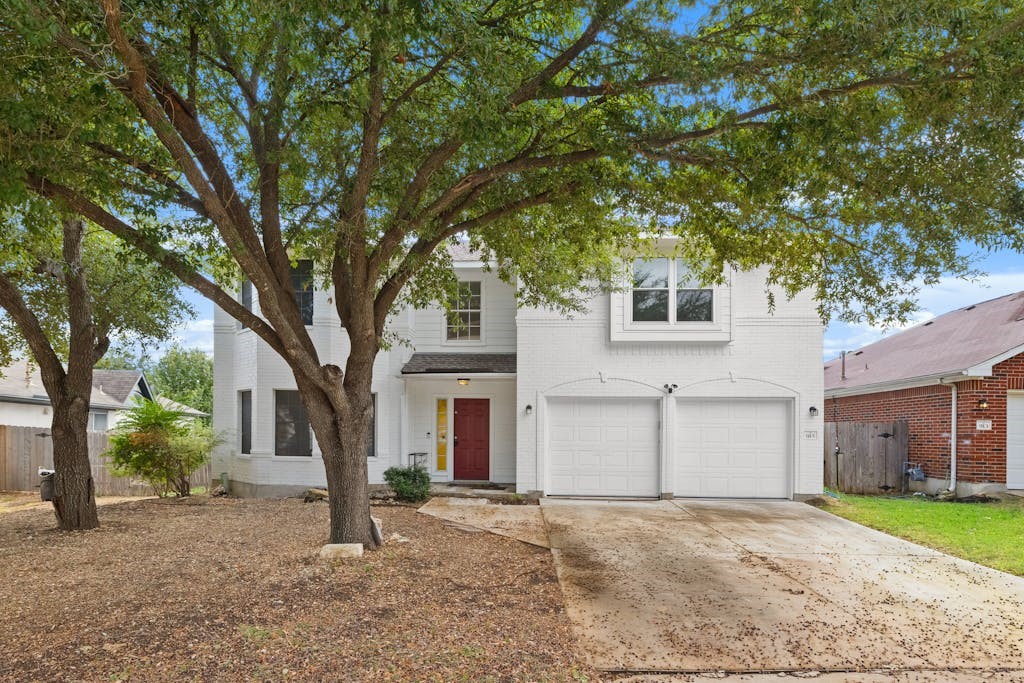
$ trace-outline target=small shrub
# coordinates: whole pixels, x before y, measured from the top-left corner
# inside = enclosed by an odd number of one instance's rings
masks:
[[[412,465],[404,467],[390,467],[384,473],[384,478],[399,500],[409,502],[421,502],[429,498],[430,482],[429,474],[424,467],[417,465]]]
[[[126,411],[110,440],[111,447],[106,454],[111,459],[111,468],[118,476],[136,476],[146,481],[158,495],[163,496],[173,492],[179,496],[190,496],[190,475],[205,463],[217,441],[208,425],[200,421],[183,419],[180,413],[166,408],[154,401],[142,399]]]

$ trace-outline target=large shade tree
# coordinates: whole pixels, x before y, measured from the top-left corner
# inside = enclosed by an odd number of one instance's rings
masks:
[[[53,504],[59,527],[66,530],[90,529],[99,526],[87,439],[93,386],[93,369],[107,351],[113,338],[130,343],[146,339],[163,339],[190,310],[177,296],[178,283],[171,275],[105,231],[89,225],[77,216],[55,213],[46,201],[33,201],[20,212],[0,212],[0,356],[28,355],[37,367],[52,408],[51,430],[55,476]]]
[[[657,0],[572,2],[523,0],[338,2],[262,0],[167,2],[107,0],[5,0],[0,19],[0,129],[5,157],[0,180],[7,199],[35,194],[60,202],[141,249],[252,330],[289,363],[323,454],[331,495],[331,539],[371,543],[365,457],[373,360],[387,339],[386,320],[399,302],[439,300],[453,280],[446,242],[466,238],[490,260],[526,301],[573,310],[587,294],[580,283],[611,274],[616,252],[643,235],[665,233],[680,236],[681,254],[711,278],[725,266],[767,266],[770,283],[788,294],[813,288],[824,314],[887,319],[908,313],[916,284],[972,270],[962,246],[1021,248],[1022,7],[1020,2],[894,0],[886,3],[774,0],[682,6]],[[300,255],[314,260],[352,345],[344,362],[321,355],[308,334],[293,292],[290,264]],[[251,281],[259,297],[260,317],[239,304],[232,292],[240,277]]]

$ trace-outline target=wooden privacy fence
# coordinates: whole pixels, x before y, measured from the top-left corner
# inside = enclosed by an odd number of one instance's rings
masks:
[[[825,486],[833,490],[847,493],[876,495],[904,490],[905,484],[904,472],[908,454],[909,429],[906,421],[865,423],[851,422],[826,423],[824,448]]]
[[[53,468],[53,445],[49,428],[38,428],[0,425],[0,491],[30,491],[36,489],[39,483],[38,467]],[[112,475],[109,466],[109,459],[102,455],[109,447],[108,434],[101,432],[90,432],[88,436],[89,444],[89,457],[97,496],[141,496],[152,495],[152,489],[142,481]],[[209,487],[211,478],[210,464],[208,463],[194,472],[190,480],[193,487]]]

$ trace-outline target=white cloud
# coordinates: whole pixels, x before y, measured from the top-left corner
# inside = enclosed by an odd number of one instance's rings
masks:
[[[190,321],[184,325],[174,336],[171,343],[175,342],[186,348],[197,349],[212,355],[213,349],[213,319],[200,319]]]
[[[853,350],[875,342],[884,337],[953,310],[1019,291],[1024,290],[1024,271],[1013,271],[986,275],[973,282],[950,277],[943,278],[935,285],[922,288],[918,295],[919,309],[906,325],[885,327],[858,324],[832,323],[827,329],[824,342],[824,360],[834,359],[844,350]]]

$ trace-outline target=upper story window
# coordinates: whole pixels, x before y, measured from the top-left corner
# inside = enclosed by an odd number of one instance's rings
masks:
[[[701,287],[692,277],[682,260],[668,258],[638,259],[633,262],[633,281],[631,303],[631,320],[636,323],[665,323],[714,322],[713,289]]]
[[[448,341],[478,341],[482,339],[481,332],[482,308],[481,281],[460,281],[456,296],[452,297],[449,308],[446,337]]]
[[[313,299],[313,269],[311,260],[299,260],[291,269],[291,282],[295,295],[297,305],[305,325],[312,325],[314,304]]]
[[[296,303],[305,325],[312,325],[314,305],[313,269],[311,260],[299,260],[290,270],[292,288],[295,294]],[[252,282],[247,279],[242,281],[239,294],[239,302],[247,311],[254,312],[254,294]],[[246,328],[245,324],[241,322],[241,327]]]
[[[246,278],[240,285],[239,301],[243,308],[250,312],[253,312],[253,289],[252,282]],[[243,322],[238,323],[242,329],[247,328],[247,324]]]

